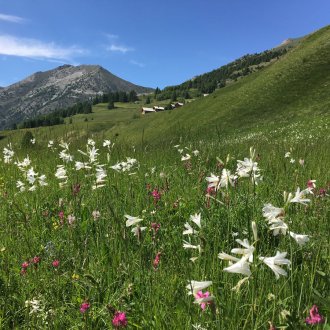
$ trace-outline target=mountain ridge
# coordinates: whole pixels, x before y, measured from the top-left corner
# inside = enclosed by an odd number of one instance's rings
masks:
[[[138,93],[147,93],[152,91],[152,88],[139,86],[118,77],[113,74],[99,65],[83,65],[75,66],[66,64],[51,70],[45,71],[38,71],[18,82],[6,87],[0,89],[0,129],[9,128],[12,124],[17,123],[25,119],[34,117],[38,115],[49,113],[57,109],[69,107],[80,101],[85,101],[103,93],[119,91],[129,91],[134,90]]]

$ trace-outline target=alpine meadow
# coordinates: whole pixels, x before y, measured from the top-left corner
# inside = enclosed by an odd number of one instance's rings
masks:
[[[117,99],[115,89],[93,101],[91,111],[68,113],[59,109],[55,114],[64,116],[60,125],[37,125],[21,112],[10,117],[26,120],[24,129],[18,121],[16,129],[1,131],[0,193],[0,329],[17,329],[238,329],[330,329],[330,83],[330,25],[300,39],[287,49],[264,60],[265,54],[242,58],[228,76],[208,93],[199,87],[213,75],[195,77],[200,84],[193,87],[193,82],[166,88],[161,91],[141,87],[142,93]],[[141,108],[159,108],[163,110],[141,115]],[[52,112],[37,114],[44,122]],[[70,72],[77,69],[65,67]]]

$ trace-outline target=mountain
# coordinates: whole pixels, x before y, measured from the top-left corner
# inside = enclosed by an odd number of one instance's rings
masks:
[[[4,88],[0,89],[0,129],[9,128],[13,123],[17,123],[25,119],[34,117],[38,115],[52,112],[54,110],[71,106],[80,101],[88,100],[100,93],[114,91],[129,91],[134,90],[138,93],[142,93],[151,92],[153,89],[135,85],[114,75],[102,67],[97,65],[83,65],[77,66],[67,65],[63,65],[52,70],[35,73],[19,82]]]

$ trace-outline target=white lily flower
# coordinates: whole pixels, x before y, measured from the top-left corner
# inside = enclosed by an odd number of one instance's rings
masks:
[[[14,155],[14,151],[12,150],[12,146],[10,142],[7,146],[8,147],[4,147],[3,151],[4,159],[4,163],[11,163],[12,159]]]
[[[248,263],[247,259],[249,259],[245,256],[243,256],[239,261],[226,268],[222,269],[225,271],[231,273],[244,274],[242,275],[250,276],[251,274],[249,261]]]
[[[290,236],[301,246],[305,245],[309,240],[309,239],[308,235],[301,234],[297,234],[293,232],[289,231]]]
[[[235,257],[223,252],[222,252],[218,254],[218,258],[224,260],[232,261],[236,262],[240,260],[239,258]]]
[[[103,147],[110,147],[111,145],[111,141],[109,140],[104,140],[103,143]]]
[[[286,152],[284,157],[286,158],[290,158],[291,156],[291,152]]]
[[[24,183],[22,181],[18,180],[16,183],[16,187],[21,191],[19,192],[24,192],[26,189]]]
[[[91,146],[95,146],[95,141],[94,140],[89,138],[87,142],[87,144]]]
[[[308,188],[301,191],[300,192],[300,188],[298,186],[296,193],[295,191],[295,196],[288,202],[293,203],[299,203],[303,205],[308,205],[306,204],[310,202],[310,199],[303,198],[306,196],[304,195],[310,194],[310,190]]]
[[[226,169],[223,169],[222,172],[221,178],[219,184],[220,187],[225,187],[227,190],[230,183],[231,186],[233,186],[235,185],[235,181],[237,177],[234,175],[232,175],[230,171]]]
[[[137,159],[132,158],[128,157],[126,157],[127,159],[127,163],[131,165],[133,165],[137,163]]]
[[[185,223],[184,226],[187,229],[183,231],[183,235],[193,235],[198,234],[199,231],[196,230],[191,227],[189,223]]]
[[[200,229],[201,227],[201,214],[199,213],[200,214],[195,213],[195,215],[191,215],[190,218],[190,220],[196,224]]]
[[[290,266],[291,263],[290,260],[286,259],[287,252],[280,253],[282,252],[277,251],[275,256],[273,257],[259,257],[259,259],[272,269],[273,272],[275,273],[276,279],[279,279],[280,275],[287,276],[287,272],[279,266],[284,265]]]
[[[195,155],[193,156],[198,156],[199,155],[199,151],[198,150],[195,150],[191,152]]]
[[[29,160],[29,156],[28,156],[21,162],[19,162],[19,161],[15,163],[18,167],[20,170],[25,171],[25,168],[29,166],[31,163],[30,158]]]
[[[281,233],[285,236],[288,229],[288,225],[280,218],[276,218],[269,220],[268,224],[270,224],[269,230],[273,231],[273,236],[277,236],[280,232]]]
[[[69,144],[65,142],[62,141],[59,145],[60,147],[64,149],[69,150]]]
[[[138,236],[139,232],[145,231],[147,228],[148,227],[143,227],[135,226],[137,227],[133,227],[131,231],[134,235],[134,236]]]
[[[57,166],[57,170],[55,174],[55,175],[58,179],[65,180],[67,179],[66,170],[63,165],[59,165]]]
[[[269,204],[264,204],[264,206],[262,210],[263,214],[264,217],[269,220],[279,217],[283,217],[285,213],[284,209],[283,208],[279,208],[272,205],[273,204],[267,203]]]
[[[65,162],[69,162],[73,161],[73,156],[69,154],[64,150],[62,150],[59,155],[60,158]]]
[[[27,172],[26,175],[27,180],[29,183],[29,184],[33,185],[36,180],[36,175],[37,177],[38,173],[34,172],[34,170],[32,166]]]
[[[96,183],[99,184],[104,182],[106,180],[104,180],[107,176],[107,174],[105,170],[104,168],[103,170],[103,166],[105,165],[98,165],[96,169]]]
[[[249,177],[251,172],[254,171],[255,171],[259,168],[257,167],[258,163],[253,161],[253,160],[245,157],[243,161],[239,160],[237,160],[237,172],[238,176],[243,177]]]
[[[88,150],[89,162],[92,163],[96,162],[98,154],[98,149],[97,149],[93,146],[92,148]]]
[[[34,185],[33,185],[27,190],[30,191],[35,191],[36,190],[36,186]]]
[[[76,161],[75,163],[75,167],[76,171],[78,171],[82,169],[91,169],[91,167],[84,163],[79,161]]]
[[[239,239],[236,239],[236,242],[245,247],[245,249],[239,248],[235,248],[231,250],[231,253],[238,254],[240,254],[247,258],[251,264],[253,261],[253,255],[255,248],[251,245],[250,245],[248,240],[246,239],[243,240],[243,241]]]
[[[208,182],[208,188],[212,188],[212,187],[216,189],[214,190],[218,190],[219,187],[218,187],[220,179],[220,178],[212,173],[211,172],[211,176],[210,177],[206,177],[206,181]]]
[[[205,289],[211,285],[212,285],[212,281],[197,281],[191,280],[187,286],[186,287],[188,291],[188,295],[194,295],[199,291],[201,291]]]
[[[126,227],[128,227],[140,222],[144,220],[143,219],[136,217],[131,216],[129,215],[125,215],[126,220],[127,219],[126,223]]]
[[[184,155],[186,156],[182,156],[181,161],[185,161],[190,159],[192,157],[188,154]]]
[[[46,181],[45,183],[46,177],[45,175],[40,175],[42,176],[38,177],[38,181],[40,186],[47,186],[48,184]]]
[[[109,167],[113,169],[115,169],[113,170],[120,171],[122,168],[121,163],[118,163],[112,166]]]
[[[202,250],[200,245],[192,245],[191,243],[184,240],[183,243],[183,248],[188,249],[197,249],[199,252],[200,254]]]

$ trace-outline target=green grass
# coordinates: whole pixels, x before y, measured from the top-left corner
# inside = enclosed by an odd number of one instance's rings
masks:
[[[200,149],[200,155],[185,163],[175,148],[165,153],[159,150],[135,151],[118,143],[111,151],[109,163],[106,156],[107,150],[98,142],[97,146],[100,150],[99,162],[105,165],[108,174],[105,187],[92,191],[93,177],[83,170],[75,171],[73,164],[67,164],[68,182],[64,188],[60,188],[54,175],[57,165],[63,162],[57,157],[61,147],[54,151],[47,149],[45,141],[37,141],[37,146],[24,150],[14,147],[19,160],[28,153],[36,172],[46,175],[49,186],[37,188],[34,192],[19,192],[15,184],[18,179],[24,181],[23,173],[13,164],[1,164],[1,253],[0,274],[2,291],[0,316],[3,328],[44,328],[46,319],[50,328],[88,328],[105,329],[111,327],[112,314],[107,309],[108,305],[127,313],[130,328],[162,329],[166,327],[189,330],[194,323],[207,328],[232,329],[265,329],[270,321],[277,325],[288,325],[293,329],[302,328],[307,313],[312,304],[318,304],[323,315],[328,315],[328,300],[330,267],[329,256],[329,197],[310,196],[312,202],[307,206],[289,205],[286,218],[292,231],[310,235],[310,242],[301,248],[287,236],[273,238],[262,215],[262,208],[265,203],[283,206],[282,194],[284,190],[294,192],[298,186],[304,188],[309,178],[317,179],[317,187],[326,186],[330,180],[327,166],[330,156],[325,145],[313,140],[304,144],[293,145],[292,157],[297,161],[292,165],[284,156],[289,147],[279,143],[272,145],[266,143],[258,146],[259,162],[264,180],[255,188],[248,178],[241,178],[236,188],[222,189],[215,198],[224,204],[205,198],[206,179],[211,173],[222,174],[215,157],[225,158],[229,151],[232,157],[224,166],[234,173],[237,160],[248,156],[248,147],[230,145],[220,149],[216,146],[209,146],[206,150],[196,143],[186,147]],[[252,275],[237,293],[231,290],[243,276],[223,272],[227,264],[216,258],[219,252],[228,252],[238,245],[231,233],[238,232],[241,239],[246,238],[252,243],[251,220],[257,223],[259,236]],[[211,280],[214,284],[208,289],[215,297],[216,313],[209,306],[204,313],[185,290],[188,280]],[[201,213],[202,228],[198,237],[192,238],[192,244],[202,244],[203,252],[195,263],[188,260],[197,253],[182,248],[184,225],[194,213]],[[272,256],[277,251],[287,251],[292,264],[287,276],[276,280],[270,269],[258,262],[257,255]],[[141,225],[147,227],[138,240],[125,225],[125,214],[143,217]],[[109,167],[127,156],[138,158],[139,167],[130,172],[118,173]],[[38,266],[29,265],[26,275],[20,275],[20,264],[38,255],[42,259]],[[31,308],[25,306],[25,300],[41,300],[44,310],[29,314]],[[92,305],[84,316],[79,311],[80,304],[86,300]],[[161,192],[161,200],[154,202],[150,192],[155,188]],[[162,252],[159,266],[154,270],[152,264],[157,252]],[[69,147],[77,160],[86,159],[75,148]],[[154,236],[150,223],[160,223],[160,229]],[[91,213],[97,209],[102,216],[95,221]],[[280,316],[284,309],[291,313],[286,321]],[[74,215],[76,220],[72,226],[66,220],[69,215]],[[74,194],[71,187],[80,183],[80,191]],[[56,269],[51,264],[57,258],[61,265]],[[300,158],[305,159],[304,167],[298,164]],[[60,220],[59,211],[64,212],[64,221]]]
[[[329,90],[329,27],[310,36],[295,49],[267,68],[215,93],[176,110],[144,116],[139,115],[140,104],[116,104],[116,109],[108,110],[105,103],[95,106],[92,114],[74,116],[71,124],[31,130],[37,143],[26,148],[20,144],[26,130],[3,132],[0,142],[1,150],[11,142],[14,155],[11,163],[0,161],[0,289],[0,329],[112,329],[113,310],[126,312],[129,329],[193,329],[193,325],[208,329],[269,329],[269,321],[278,328],[303,329],[311,306],[317,304],[326,322],[317,329],[329,329],[330,301],[330,215]],[[273,236],[261,210],[267,202],[284,208],[283,191],[295,193],[298,187],[305,189],[309,179],[316,179],[315,193],[307,196],[311,201],[305,205],[291,203],[286,205],[284,220],[292,232],[309,235],[309,242],[301,247],[288,235]],[[221,188],[212,199],[206,196],[207,178],[212,174],[221,176],[223,167],[235,173],[238,161],[249,156],[249,146],[254,146],[263,179],[257,186],[248,178],[239,178],[236,187]],[[231,253],[231,249],[238,247],[237,238],[247,238],[255,248],[251,277],[236,291],[231,290],[244,276],[223,271],[229,264],[217,258],[220,252]],[[87,138],[94,138],[99,153],[97,163],[103,164],[107,174],[103,187],[93,190],[97,165],[76,171],[73,163],[65,163],[59,157],[61,139],[70,144],[69,149],[75,161],[87,162],[87,157],[77,150],[86,151]],[[26,172],[19,169],[15,163],[28,155],[38,176],[45,174],[47,186],[20,192],[16,184],[19,179],[28,187]],[[210,280],[213,284],[206,289],[214,296],[214,303],[203,312],[192,295],[187,294],[186,286],[190,280]],[[274,273],[257,258],[274,256],[277,251],[286,252],[291,264],[288,274],[276,280]],[[191,244],[201,245],[202,251],[183,249],[183,239],[190,241],[183,233],[187,221],[196,229],[189,217],[197,212],[201,214],[202,224],[198,235],[191,237]],[[144,218],[140,225],[147,228],[137,238],[125,224],[125,214]],[[137,159],[139,165],[127,172],[117,172],[110,167],[125,160],[127,156]],[[54,174],[61,163],[67,171],[67,184],[61,188]],[[28,301],[39,300],[40,309],[33,313]],[[84,301],[90,302],[90,309],[83,314],[78,310]],[[251,227],[252,221],[256,222],[259,240],[255,241]],[[110,139],[114,146],[110,149],[101,146],[104,139]],[[161,252],[159,266],[152,266],[157,252]],[[21,273],[24,261],[30,262],[25,275]],[[152,190],[160,192],[160,200],[153,198]],[[152,228],[153,223],[161,224],[157,234]],[[185,153],[192,156],[187,162],[180,159]],[[42,258],[36,266],[31,259],[36,256]],[[48,140],[54,140],[54,148],[47,148]],[[95,220],[92,213],[97,210],[101,216]],[[53,260],[59,260],[59,267],[52,266]],[[68,216],[75,216],[75,221],[70,224]],[[199,156],[193,156],[193,150],[199,150]],[[200,255],[194,263],[188,259]],[[283,156],[291,150],[289,159]]]

